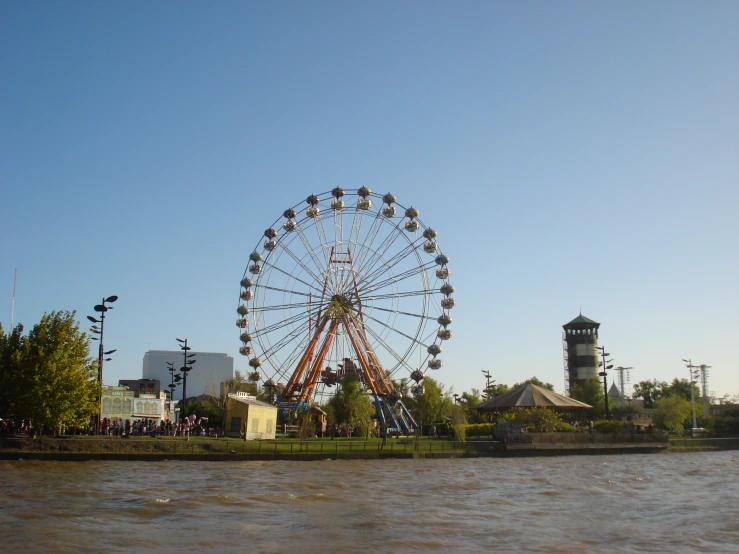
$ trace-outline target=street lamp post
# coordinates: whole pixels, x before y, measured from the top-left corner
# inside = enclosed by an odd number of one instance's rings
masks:
[[[689,369],[689,373],[690,377],[689,382],[691,393],[692,417],[692,427],[693,429],[697,428],[697,421],[695,407],[695,402],[694,387],[695,383],[694,379],[698,377],[700,369],[700,366],[694,366],[692,363],[692,359],[687,359],[689,360],[682,359],[682,361],[686,362]]]
[[[488,400],[492,394],[488,391],[494,382],[495,384],[495,380],[491,380],[491,375],[489,370],[481,370],[482,374],[484,375],[486,379],[485,396],[485,400]]]
[[[188,339],[181,339],[177,338],[176,340],[180,343],[180,347],[183,352],[183,367],[179,368],[182,375],[181,379],[183,383],[183,404],[181,413],[183,417],[187,417],[186,408],[186,384],[188,372],[192,369],[192,365],[197,361],[192,359],[196,355],[187,353],[192,349],[188,345]]]
[[[607,374],[606,370],[613,368],[613,365],[605,365],[609,362],[613,361],[613,359],[607,361],[605,357],[610,356],[610,353],[605,352],[605,346],[595,347],[601,351],[603,372],[599,372],[599,376],[603,376],[604,396],[605,418],[610,420],[610,415],[608,399]]]
[[[453,394],[455,405],[457,404],[459,395],[458,393],[455,393]]]
[[[90,332],[100,335],[98,337],[90,337],[94,340],[99,340],[98,365],[98,381],[102,391],[103,381],[103,365],[104,361],[111,361],[113,358],[103,358],[115,352],[117,350],[104,351],[104,321],[108,310],[113,309],[113,306],[106,306],[106,303],[111,304],[118,300],[118,296],[113,295],[102,299],[101,304],[95,305],[93,309],[100,314],[99,319],[91,316],[86,317],[94,324],[100,323],[99,329],[95,324],[90,328]],[[94,434],[98,433],[100,424],[101,396],[97,396],[97,413],[95,419],[95,427]]]

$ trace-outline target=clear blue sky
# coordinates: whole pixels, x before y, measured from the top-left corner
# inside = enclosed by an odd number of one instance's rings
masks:
[[[444,352],[445,367],[434,375],[458,392],[483,385],[481,369],[489,369],[497,381],[510,384],[536,375],[563,390],[561,326],[581,312],[602,323],[600,337],[619,365],[634,366],[632,379],[688,377],[681,358],[712,365],[711,391],[739,394],[739,4],[732,1],[682,2],[162,2],[5,2],[0,5],[0,218],[0,321],[8,327],[15,267],[19,270],[14,320],[29,327],[50,309],[76,310],[81,321],[104,295],[120,296],[106,327],[106,347],[119,350],[106,366],[105,383],[140,376],[145,351],[176,348],[175,337],[188,337],[196,350],[229,352],[243,370],[234,313],[239,280],[262,231],[289,205],[337,186],[394,192],[401,203],[418,207],[451,259],[458,305],[454,311],[454,338]]]

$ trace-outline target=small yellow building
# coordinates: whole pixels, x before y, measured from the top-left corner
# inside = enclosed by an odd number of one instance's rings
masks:
[[[242,437],[246,440],[261,439],[275,439],[277,414],[277,408],[270,404],[258,400],[253,396],[243,392],[237,392],[228,394],[225,423],[225,435],[233,437]]]

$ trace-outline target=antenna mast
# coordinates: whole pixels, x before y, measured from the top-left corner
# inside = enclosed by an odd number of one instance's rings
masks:
[[[14,312],[14,308],[16,291],[17,271],[17,267],[14,271],[14,280],[12,300],[11,314],[10,323],[10,332],[11,334],[13,330]]]

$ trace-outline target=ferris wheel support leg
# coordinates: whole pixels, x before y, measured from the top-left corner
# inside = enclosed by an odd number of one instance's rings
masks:
[[[298,401],[307,403],[310,400],[316,383],[320,375],[321,367],[331,344],[336,334],[336,330],[338,325],[338,320],[333,320],[330,327],[327,335],[316,359],[313,364],[303,385],[299,394]]]
[[[288,383],[282,391],[282,396],[286,399],[291,399],[295,392],[296,387],[300,382],[307,367],[312,357],[323,330],[328,320],[324,317],[317,325],[314,335],[311,340],[296,369],[293,373]]]
[[[382,444],[385,445],[387,444],[387,422],[384,413],[382,405],[382,401],[377,394],[373,394],[374,402],[379,421],[382,427],[382,440],[383,438]]]
[[[398,400],[398,404],[400,405],[400,418],[401,424],[404,428],[405,431],[409,434],[413,433],[418,426],[410,413],[402,402],[402,400]]]
[[[382,398],[379,401],[381,408],[381,412],[383,411],[386,413],[392,424],[391,430],[392,429],[399,433],[403,429],[399,422],[392,410],[390,406],[387,404],[386,399]],[[387,433],[387,426],[386,431]]]

